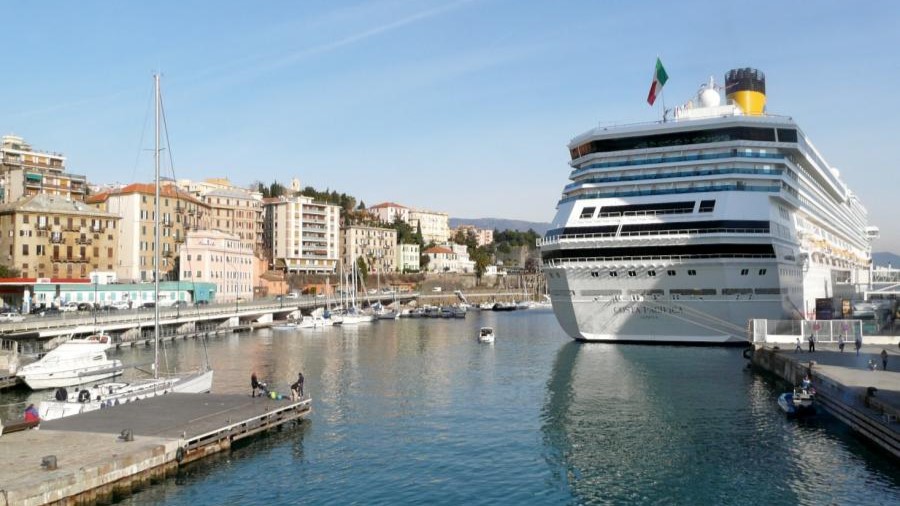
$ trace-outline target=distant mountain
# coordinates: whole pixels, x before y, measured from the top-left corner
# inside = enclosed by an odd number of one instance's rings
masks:
[[[458,218],[450,218],[450,227],[455,228],[461,225],[471,225],[481,229],[504,230],[515,230],[524,232],[531,229],[542,235],[549,229],[551,223],[535,222],[495,218],[480,218],[476,219]]]
[[[900,268],[900,255],[888,252],[872,252],[873,263],[877,266],[881,266],[885,267],[889,264],[894,268]]]

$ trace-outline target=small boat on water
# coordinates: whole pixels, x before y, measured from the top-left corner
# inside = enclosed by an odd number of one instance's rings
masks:
[[[494,331],[492,327],[482,327],[479,332],[477,340],[482,343],[493,343],[495,338]]]
[[[17,373],[29,387],[36,390],[41,389],[64,387],[89,383],[122,374],[123,366],[121,360],[109,359],[105,351],[113,345],[112,338],[103,332],[79,338],[72,338],[62,343],[38,361],[23,367]]]
[[[778,399],[778,406],[790,417],[802,417],[811,416],[816,413],[816,408],[814,402],[815,391],[811,389],[796,388],[793,392],[786,392],[781,394]]]
[[[492,310],[495,311],[514,311],[518,309],[516,303],[510,303],[498,302],[493,305]]]

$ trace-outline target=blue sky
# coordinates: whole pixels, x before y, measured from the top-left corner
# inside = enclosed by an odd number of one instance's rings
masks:
[[[896,157],[890,148],[897,139],[900,108],[895,94],[900,82],[900,2],[675,2],[471,0],[382,0],[346,2],[311,0],[300,2],[18,2],[6,4],[4,98],[0,106],[0,132],[22,134],[35,148],[65,153],[71,173],[86,174],[92,182],[129,182],[152,179],[151,74],[161,68],[176,178],[230,177],[237,184],[300,177],[302,184],[352,193],[370,204],[388,200],[445,211],[456,217],[500,217],[549,222],[568,173],[566,142],[598,123],[650,121],[659,116],[645,101],[655,58],[660,55],[671,78],[664,91],[668,105],[688,100],[708,75],[720,77],[732,67],[754,66],[766,72],[770,112],[793,116],[869,209],[871,223],[881,226],[883,238],[874,249],[900,251],[900,231],[894,224],[897,213]]]

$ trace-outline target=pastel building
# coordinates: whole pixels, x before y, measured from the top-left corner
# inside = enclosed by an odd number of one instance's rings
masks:
[[[0,140],[0,202],[11,203],[23,197],[39,194],[51,195],[72,200],[83,200],[87,186],[86,176],[65,173],[65,156],[55,153],[36,151],[19,136],[7,135]]]
[[[449,218],[448,213],[435,212],[423,210],[409,210],[409,223],[414,231],[420,229],[422,234],[423,239],[426,244],[432,242],[436,244],[443,244],[449,242],[450,237]]]
[[[420,260],[420,249],[418,244],[397,244],[397,253],[398,257],[397,262],[397,270],[400,272],[417,272],[421,269]]]
[[[403,222],[409,223],[409,215],[410,211],[407,207],[391,202],[385,202],[374,205],[368,208],[366,211],[381,221],[388,224],[392,224],[398,219]]]
[[[249,300],[253,298],[255,275],[254,254],[254,242],[249,240],[242,240],[239,236],[216,230],[189,231],[179,253],[179,264],[182,281],[214,283],[217,302],[226,302],[240,299]]]
[[[397,271],[397,232],[393,229],[360,225],[349,225],[342,230],[341,255],[344,265],[350,265],[359,258],[364,258],[371,273],[384,273]]]

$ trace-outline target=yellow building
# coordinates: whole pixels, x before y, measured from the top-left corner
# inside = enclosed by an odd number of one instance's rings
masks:
[[[51,277],[74,278],[85,278],[93,270],[112,270],[116,264],[119,238],[119,217],[77,201],[43,194],[26,197],[16,202],[0,206],[0,248],[6,265],[21,270],[21,277],[47,278]]]
[[[0,202],[11,203],[22,197],[39,194],[53,195],[74,200],[83,200],[86,193],[87,182],[85,176],[65,173],[65,157],[60,154],[36,151],[20,137],[8,135],[3,137],[0,143]]]

